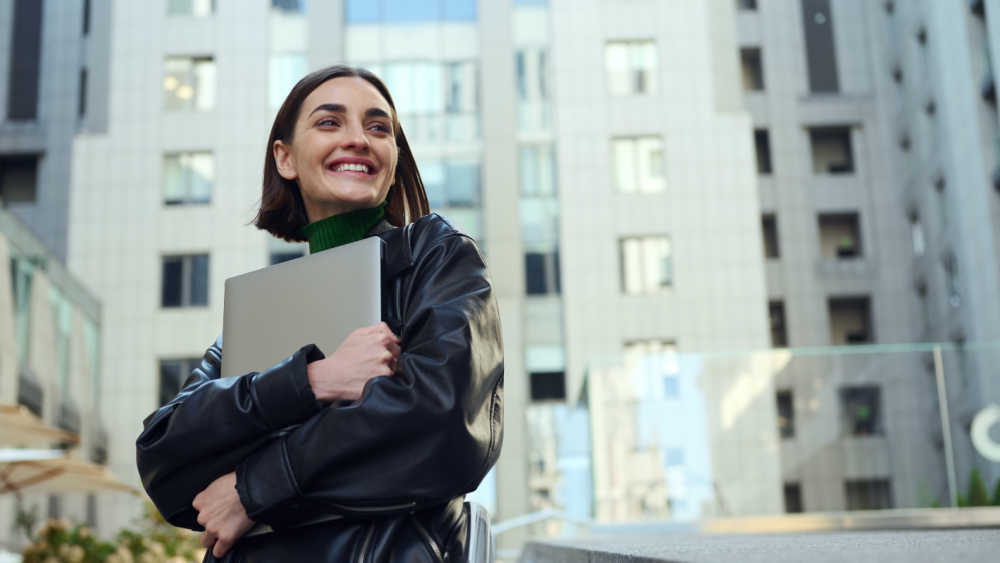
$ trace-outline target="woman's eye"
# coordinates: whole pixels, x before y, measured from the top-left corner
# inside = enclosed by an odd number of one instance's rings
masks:
[[[371,130],[372,129],[381,133],[389,133],[390,131],[389,127],[383,124],[379,123],[376,123],[371,126]]]
[[[317,121],[317,126],[326,127],[330,127],[339,125],[334,119],[330,118],[325,118]]]

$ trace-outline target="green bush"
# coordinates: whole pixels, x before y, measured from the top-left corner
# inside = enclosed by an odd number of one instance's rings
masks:
[[[63,520],[51,520],[46,523],[23,553],[23,563],[50,563],[57,562],[80,563],[178,563],[201,562],[206,550],[199,545],[197,533],[173,527],[164,521],[151,503],[147,503],[144,517],[137,522],[137,530],[123,529],[116,534],[114,541],[101,541],[85,526],[80,524],[73,526]]]

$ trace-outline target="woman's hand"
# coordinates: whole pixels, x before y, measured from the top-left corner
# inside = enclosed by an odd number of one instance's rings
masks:
[[[197,522],[207,529],[201,536],[201,546],[212,549],[213,555],[218,558],[223,557],[232,547],[254,524],[248,517],[236,491],[236,472],[231,472],[218,478],[196,496],[191,504],[198,512]]]
[[[328,402],[340,400],[356,400],[360,397],[365,385],[372,377],[392,375],[395,371],[397,361],[401,352],[399,339],[383,321],[375,325],[358,329],[352,332],[330,357],[308,364],[307,368],[310,385],[314,394],[318,400]]]

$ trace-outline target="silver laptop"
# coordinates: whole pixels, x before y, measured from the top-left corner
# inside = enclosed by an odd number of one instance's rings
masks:
[[[378,323],[381,319],[381,238],[368,237],[359,241],[230,278],[225,281],[222,376],[228,377],[266,370],[289,356],[306,344],[314,343],[329,357],[353,330]]]

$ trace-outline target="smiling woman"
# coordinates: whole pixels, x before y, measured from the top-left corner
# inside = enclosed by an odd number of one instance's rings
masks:
[[[210,548],[207,560],[224,557],[228,561],[462,561],[468,554],[471,513],[463,495],[475,489],[498,458],[502,439],[503,356],[498,311],[485,264],[474,241],[428,210],[427,196],[389,93],[379,79],[366,70],[337,66],[310,73],[294,87],[277,114],[268,142],[260,210],[253,224],[284,240],[309,241],[311,253],[376,235],[382,239],[382,323],[353,331],[328,358],[313,344],[306,344],[282,362],[263,372],[221,379],[222,337],[211,346],[177,397],[149,416],[137,441],[137,464],[144,486],[163,516],[174,525],[205,531],[201,544]]]

